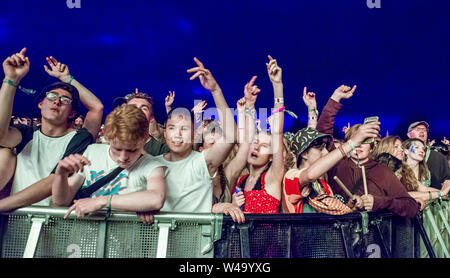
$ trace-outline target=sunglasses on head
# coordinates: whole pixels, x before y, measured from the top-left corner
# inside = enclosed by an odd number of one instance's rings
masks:
[[[46,92],[46,98],[50,100],[51,101],[53,101],[59,98],[59,101],[63,104],[68,105],[72,103],[72,99],[68,97],[63,95],[64,96],[58,96],[60,95],[56,92],[52,91],[48,92]]]

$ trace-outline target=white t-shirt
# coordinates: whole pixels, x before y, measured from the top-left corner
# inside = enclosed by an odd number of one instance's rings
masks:
[[[27,142],[23,142],[25,146],[17,156],[17,161],[16,168],[11,191],[11,194],[17,193],[38,181],[49,176],[60,160],[62,159],[68,145],[77,132],[76,130],[72,131],[65,135],[60,137],[50,137],[43,134],[40,130],[36,130],[29,139],[24,138],[21,140],[31,140]],[[46,206],[50,206],[51,202],[51,196],[33,205]]]
[[[167,189],[166,194],[166,200],[161,211],[170,212],[206,213],[211,213],[213,191],[212,190],[212,178],[209,174],[205,158],[203,152],[192,151],[192,153],[186,158],[182,160],[173,162],[166,160],[162,155],[154,157],[159,161],[168,167],[168,173],[166,176]]]
[[[153,157],[147,154],[142,156],[128,169],[122,170],[116,177],[92,194],[91,197],[93,198],[101,196],[112,195],[126,194],[134,192],[147,190],[147,178],[152,172],[154,170],[159,167],[163,167],[165,166]],[[83,187],[88,187],[99,179],[105,176],[118,167],[118,164],[112,160],[109,152],[110,146],[106,144],[91,144],[86,150],[83,155],[90,160],[91,165],[85,165],[83,172],[79,172],[77,173],[85,178]]]

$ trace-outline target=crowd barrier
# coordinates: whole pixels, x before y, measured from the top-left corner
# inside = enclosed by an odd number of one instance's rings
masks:
[[[246,214],[246,222],[242,224],[234,223],[230,217],[216,214],[161,213],[155,216],[155,222],[151,225],[140,223],[134,213],[113,212],[110,217],[106,218],[106,211],[100,211],[78,220],[73,213],[66,219],[62,218],[68,209],[32,206],[20,209],[8,214],[0,214],[0,258],[7,258],[141,258],[312,258],[353,258],[391,257],[410,258],[425,256],[436,257],[433,246],[434,237],[428,238],[427,233],[431,232],[432,226],[422,225],[421,218],[407,219],[385,212],[354,213],[342,216],[333,216],[321,214]]]

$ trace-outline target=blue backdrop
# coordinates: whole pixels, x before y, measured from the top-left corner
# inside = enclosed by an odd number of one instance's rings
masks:
[[[105,102],[105,114],[113,109],[112,99],[134,91],[136,87],[152,95],[157,105],[156,118],[161,122],[165,118],[164,99],[170,89],[176,91],[175,106],[193,107],[194,99],[205,99],[210,107],[214,104],[212,98],[201,86],[198,80],[190,81],[185,69],[194,66],[193,57],[197,57],[210,69],[221,86],[229,105],[233,106],[242,95],[244,84],[254,75],[258,76],[257,83],[262,90],[257,105],[268,108],[273,106],[273,92],[265,68],[268,53],[276,58],[282,68],[287,108],[299,115],[299,121],[287,116],[285,130],[294,130],[304,126],[306,121],[306,110],[301,99],[303,86],[316,93],[320,111],[335,88],[342,84],[359,85],[354,97],[344,101],[344,107],[336,121],[338,131],[349,122],[353,124],[362,122],[364,117],[378,115],[382,124],[382,134],[398,134],[404,138],[408,124],[417,120],[427,120],[431,125],[431,138],[440,139],[449,135],[449,98],[450,1],[380,0],[381,8],[368,8],[366,0],[228,1],[120,1],[80,0],[81,8],[68,8],[66,0],[3,0],[0,12],[0,56],[1,60],[27,46],[32,70],[22,82],[23,87],[39,89],[53,80],[44,72],[45,57],[52,55],[62,62],[68,64],[72,74]],[[34,105],[29,96],[18,92],[14,106],[14,115],[28,116]]]

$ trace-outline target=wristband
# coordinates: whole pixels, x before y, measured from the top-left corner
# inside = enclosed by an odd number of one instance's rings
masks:
[[[313,109],[308,109],[308,112],[314,112],[318,117],[319,113],[318,111],[317,108]]]
[[[71,84],[71,83],[74,78],[72,75],[71,75],[69,80],[65,83],[70,84]]]
[[[281,112],[285,110],[285,106],[282,107],[276,110],[272,110],[272,114],[275,114]]]
[[[429,195],[429,199],[431,202],[432,196],[431,191],[428,191]]]
[[[6,83],[16,88],[18,87],[18,84],[15,84],[12,80],[5,78],[4,77],[3,83]]]
[[[440,191],[437,191],[439,200],[441,203],[442,199],[442,195],[441,197]]]
[[[352,150],[352,151],[356,153],[356,147],[352,141],[351,140],[350,138],[347,142],[348,142]]]
[[[274,103],[277,104],[284,104],[284,98],[274,98]]]
[[[252,108],[246,108],[245,110],[245,114],[247,114],[251,116],[253,118],[255,118],[256,109],[254,107]]]

